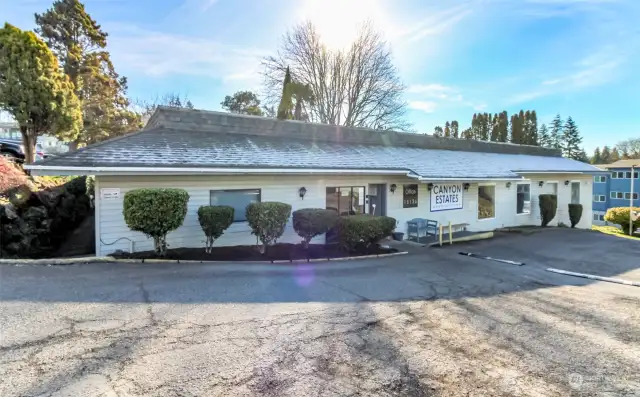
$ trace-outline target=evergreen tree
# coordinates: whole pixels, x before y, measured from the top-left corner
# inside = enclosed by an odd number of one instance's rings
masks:
[[[563,134],[562,139],[562,149],[564,157],[579,160],[581,159],[581,152],[582,150],[580,146],[582,142],[582,138],[577,127],[577,126],[570,116],[566,122],[564,126]]]
[[[608,164],[612,163],[611,158],[611,153],[610,148],[606,145],[605,145],[602,150],[600,158],[600,164]]]
[[[438,126],[437,125],[434,129],[434,131],[433,135],[437,137],[443,137],[444,135],[442,127]]]
[[[498,137],[497,141],[502,142],[508,142],[509,140],[509,121],[508,114],[505,110],[499,115],[499,123],[498,121],[499,128]]]
[[[57,58],[64,72],[74,86],[74,91],[82,106],[83,122],[80,133],[69,145],[71,150],[76,149],[79,145],[95,143],[109,138],[127,133],[140,127],[141,123],[140,117],[129,109],[130,103],[126,96],[127,86],[127,78],[118,75],[111,61],[109,52],[105,50],[107,43],[107,34],[86,11],[84,5],[78,0],[56,0],[50,9],[42,14],[35,14],[36,30]]]
[[[4,28],[0,29],[0,110],[4,110],[13,116],[20,128],[25,154],[25,163],[32,163],[35,159],[35,147],[38,136],[47,133],[53,134],[62,139],[75,139],[82,124],[82,115],[78,100],[73,91],[73,86],[61,70],[55,57],[45,43],[32,32],[24,31],[5,22]]]
[[[599,147],[596,147],[596,148],[590,162],[592,164],[601,164],[601,152]]]
[[[453,138],[459,138],[459,123],[455,120],[454,119],[451,123],[451,134]]]
[[[292,99],[287,93],[288,93],[287,87],[292,81],[289,67],[287,67],[284,79],[283,84],[281,99],[278,109],[277,118],[281,120],[286,120],[292,118],[291,110],[293,106]]]
[[[499,116],[498,114],[494,114],[492,118],[491,125],[490,141],[495,142],[499,141]]]
[[[556,149],[561,149],[562,147],[563,125],[563,121],[558,113],[551,124],[550,137],[550,147]]]
[[[480,135],[481,135],[479,126],[480,122],[479,117],[480,119],[480,114],[476,114],[474,113],[471,124],[471,134],[472,138],[470,139],[479,139]]]
[[[539,146],[546,147],[550,147],[550,137],[549,133],[545,124],[542,124],[538,132],[538,142]]]
[[[574,159],[585,163],[589,163],[590,161],[589,157],[584,149],[585,148],[581,148],[578,153],[577,157]]]
[[[511,143],[518,144],[524,144],[523,127],[523,121],[524,115],[521,110],[520,114],[516,114],[512,115],[511,120]]]
[[[473,131],[472,128],[468,128],[461,132],[461,138],[468,139],[470,139],[468,140],[474,139]]]
[[[527,119],[527,131],[526,140],[527,144],[532,145],[539,145],[538,129],[537,122],[537,115],[535,110],[531,111],[531,112],[527,111],[528,114]]]
[[[221,105],[222,108],[232,113],[261,116],[263,115],[263,111],[260,105],[260,101],[255,93],[248,91],[238,91],[232,96],[227,95]]]
[[[611,152],[610,161],[612,163],[619,161],[620,159],[619,151],[618,151],[617,147],[614,147]]]
[[[447,121],[445,124],[444,133],[444,137],[448,137],[447,138],[451,136],[451,132],[450,123]]]

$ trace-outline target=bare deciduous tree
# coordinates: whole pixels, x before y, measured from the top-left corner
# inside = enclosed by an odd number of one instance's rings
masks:
[[[400,80],[387,44],[368,22],[363,25],[357,37],[347,50],[332,50],[323,45],[320,36],[311,22],[305,22],[283,35],[281,47],[277,55],[263,59],[265,92],[266,100],[271,103],[278,103],[282,90],[282,83],[287,68],[289,66],[293,81],[309,87],[314,101],[303,104],[312,122],[387,130],[409,130],[411,126],[404,118],[406,104],[402,98],[405,87]]]

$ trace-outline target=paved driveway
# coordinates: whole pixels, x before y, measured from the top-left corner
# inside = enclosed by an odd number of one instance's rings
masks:
[[[0,268],[0,396],[477,396],[591,396],[640,395],[640,288],[554,275],[543,270],[549,266],[640,280],[640,243],[589,232],[559,230],[527,236],[509,236],[459,247],[426,250],[419,254],[373,261],[356,261],[330,265],[280,267],[217,265],[141,265],[29,266]],[[460,249],[527,262],[527,266],[519,267],[459,256]]]

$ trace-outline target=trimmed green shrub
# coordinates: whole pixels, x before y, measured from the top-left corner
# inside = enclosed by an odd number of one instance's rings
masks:
[[[297,234],[303,238],[303,244],[306,248],[312,238],[326,233],[336,225],[339,217],[336,211],[327,209],[311,208],[305,208],[293,212],[293,227]]]
[[[539,203],[541,218],[541,226],[545,228],[554,217],[555,217],[557,208],[557,196],[552,194],[540,194],[539,197]]]
[[[189,195],[185,190],[169,188],[161,189],[145,189],[132,190],[125,193],[123,207],[123,214],[126,223],[131,230],[140,232],[154,239],[154,249],[159,256],[166,256],[166,235],[183,224],[187,211],[187,204],[189,200]]]
[[[382,216],[360,215],[354,215],[350,216],[344,216],[340,218],[338,225],[338,239],[343,248],[349,251],[354,251],[361,247],[367,247],[392,234],[396,226],[396,219],[391,217]]]
[[[206,253],[210,253],[214,242],[228,229],[233,222],[234,216],[234,208],[229,206],[200,206],[197,213],[199,222],[206,237],[205,250]]]
[[[259,247],[262,254],[266,253],[266,247],[275,243],[283,234],[288,220],[291,214],[291,205],[279,202],[260,202],[247,205],[246,210],[246,217],[252,232],[262,244]]]
[[[640,215],[634,221],[630,220],[630,207],[615,207],[607,210],[605,217],[604,216],[605,221],[620,225],[624,234],[628,234],[631,222],[633,223],[632,233],[640,227]],[[640,214],[640,207],[633,207],[632,211],[637,214]]]
[[[568,205],[569,209],[569,216],[571,224],[571,228],[574,228],[579,222],[581,218],[583,210],[583,208],[581,204],[570,204]]]

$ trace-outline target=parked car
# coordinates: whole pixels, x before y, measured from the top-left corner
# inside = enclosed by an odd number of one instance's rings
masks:
[[[0,155],[5,157],[12,161],[20,163],[24,162],[25,156],[24,147],[21,141],[17,140],[5,139],[0,139]],[[43,146],[37,142],[36,146],[36,150],[35,161],[41,160],[45,158],[45,154]]]

